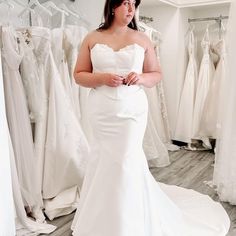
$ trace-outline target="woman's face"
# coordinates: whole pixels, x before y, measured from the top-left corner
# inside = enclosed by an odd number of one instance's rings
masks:
[[[132,20],[135,14],[135,0],[124,0],[121,5],[115,8],[114,11],[115,19],[119,22],[123,24],[128,25]]]

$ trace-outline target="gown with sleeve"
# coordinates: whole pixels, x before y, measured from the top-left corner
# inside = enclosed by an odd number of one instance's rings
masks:
[[[122,85],[115,88],[103,85],[90,91],[88,99],[88,113],[93,133],[93,143],[91,153],[91,158],[88,163],[82,188],[80,202],[72,224],[73,236],[80,236],[200,236],[224,236],[228,232],[230,221],[221,204],[213,201],[210,197],[189,189],[157,183],[149,171],[147,163],[142,147],[142,143],[147,121],[148,107],[147,97],[141,86],[135,85],[130,86]],[[139,45],[135,43],[115,51],[106,44],[96,44],[91,50],[91,58],[94,72],[103,72],[112,73],[124,76],[133,71],[137,73],[142,73],[145,50]]]

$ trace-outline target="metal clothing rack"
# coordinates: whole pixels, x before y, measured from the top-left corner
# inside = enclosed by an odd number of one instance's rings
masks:
[[[31,27],[32,25],[32,15],[30,11],[29,13],[29,23]],[[28,0],[28,5],[30,2],[30,0]]]
[[[139,20],[145,23],[148,23],[153,21],[153,18],[151,17],[143,16],[139,16]]]
[[[223,20],[225,20],[229,18],[229,16],[224,16],[220,15],[219,17],[214,17],[198,18],[188,18],[188,23],[194,22],[209,21],[216,21],[219,25],[219,37],[221,38],[222,21]]]
[[[220,20],[220,22],[225,19],[226,19],[230,18],[228,16],[224,16],[220,15],[219,17],[213,17],[199,18],[189,18],[188,20],[189,24],[191,22],[208,21],[215,21],[219,22]]]

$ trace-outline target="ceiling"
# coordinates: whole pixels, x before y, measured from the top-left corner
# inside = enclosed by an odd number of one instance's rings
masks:
[[[141,3],[142,6],[153,6],[156,5],[154,6],[158,5],[162,5],[165,3],[163,3],[158,0],[142,0]]]
[[[177,7],[185,7],[189,6],[204,5],[209,5],[223,3],[231,2],[231,0],[142,0],[142,6],[155,6],[167,4],[170,5]]]

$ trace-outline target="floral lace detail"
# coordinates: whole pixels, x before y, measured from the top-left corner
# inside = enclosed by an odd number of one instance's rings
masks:
[[[168,116],[167,108],[166,103],[166,99],[164,91],[163,81],[161,80],[157,85],[157,87],[158,95],[160,99],[161,115],[162,113],[163,122],[165,127],[166,135],[167,142],[170,143],[171,141],[171,137],[170,133],[171,133]],[[159,51],[160,40],[156,40],[158,41],[155,41],[155,49],[159,64],[161,64],[160,61],[160,49]]]

